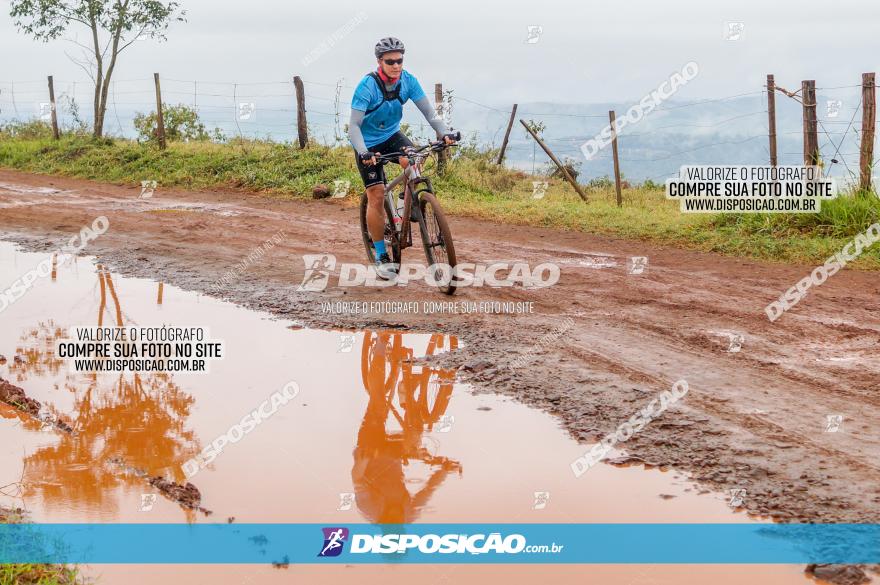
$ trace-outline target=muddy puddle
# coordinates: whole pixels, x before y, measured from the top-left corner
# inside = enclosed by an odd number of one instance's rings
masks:
[[[140,212],[155,213],[207,213],[223,217],[230,217],[239,215],[242,213],[231,205],[213,204],[215,205],[204,204],[178,203],[163,205],[156,201],[159,207],[152,207],[144,204],[142,199]]]
[[[698,488],[677,472],[600,464],[576,479],[569,464],[587,449],[570,438],[551,416],[498,396],[472,394],[467,386],[455,383],[453,371],[411,364],[412,359],[455,349],[458,341],[448,336],[377,331],[318,331],[153,281],[120,277],[86,257],[60,265],[0,314],[0,376],[42,404],[39,418],[0,404],[0,504],[25,508],[37,522],[245,522],[252,523],[539,522],[755,522],[730,508],[727,494],[698,493]],[[546,577],[556,582],[595,582],[631,585],[697,583],[808,583],[801,566],[287,566],[100,566],[84,568],[99,583],[287,583],[299,576],[311,583],[340,583],[345,578],[378,584],[412,579],[430,583],[483,583],[489,578],[524,584]],[[211,337],[225,343],[225,358],[212,362],[209,374],[78,374],[54,354],[55,341],[77,326],[162,325],[209,327]],[[291,380],[300,388],[295,397],[190,478],[184,473],[185,463]],[[17,251],[12,244],[0,243],[0,287],[4,288],[47,256]],[[199,507],[182,506],[148,478],[182,486],[191,481],[200,495]]]
[[[178,202],[162,197],[154,195],[154,189],[143,187],[139,191],[133,190],[130,198],[123,198],[102,196],[101,198],[108,209],[131,210],[147,214],[178,213],[207,214],[223,217],[231,217],[239,215],[243,212],[234,205],[220,203],[212,204],[206,203],[202,204],[194,203]],[[42,187],[4,182],[0,182],[0,193],[8,196],[7,200],[0,204],[0,209],[41,205],[49,205],[57,203],[58,196],[63,195],[67,203],[81,205],[94,204],[97,199],[94,195],[81,194],[73,190],[64,190],[51,187]]]
[[[17,194],[32,195],[50,195],[66,193],[65,191],[51,187],[37,187],[4,182],[0,182],[0,191],[3,191]]]
[[[5,201],[0,202],[0,209],[47,204],[53,203],[57,201],[57,195],[67,195],[73,197],[69,191],[64,191],[50,187],[36,187],[0,182],[0,192],[5,196]]]

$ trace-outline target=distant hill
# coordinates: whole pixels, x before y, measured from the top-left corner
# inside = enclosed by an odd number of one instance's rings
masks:
[[[641,181],[649,178],[661,180],[685,164],[769,164],[767,95],[757,94],[728,99],[699,102],[667,101],[640,121],[623,129],[618,142],[622,171],[627,178]],[[587,162],[580,150],[582,144],[599,133],[608,123],[608,110],[615,109],[619,120],[631,105],[625,103],[581,104],[558,104],[542,102],[519,104],[517,118],[540,120],[546,125],[543,138],[559,157],[567,156],[581,162],[581,181],[613,173],[611,147],[607,147]],[[828,116],[827,97],[818,96],[819,139],[822,155],[834,176],[849,175],[845,162],[853,172],[857,172],[861,115],[857,93],[842,101],[838,93],[834,98],[843,102],[836,116]],[[509,115],[509,106],[492,109],[462,100],[455,101],[452,124],[464,130],[477,133],[480,142],[499,146]],[[802,164],[802,107],[797,101],[780,94],[776,98],[779,164]],[[507,164],[528,170],[532,168],[533,143],[518,121],[513,128],[506,158]],[[538,168],[549,160],[538,147],[536,161]],[[832,158],[839,160],[837,164],[829,163]]]

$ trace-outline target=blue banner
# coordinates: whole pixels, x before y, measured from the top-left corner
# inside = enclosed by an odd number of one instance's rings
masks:
[[[265,564],[380,563],[479,564],[505,563],[550,564],[741,564],[880,563],[880,524],[411,524],[401,525],[343,524],[19,524],[0,526],[0,563],[60,563]]]

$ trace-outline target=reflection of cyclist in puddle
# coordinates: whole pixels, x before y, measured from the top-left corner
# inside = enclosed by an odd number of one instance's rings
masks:
[[[431,453],[421,434],[426,430],[430,431],[445,412],[451,397],[454,372],[411,365],[413,350],[402,346],[402,334],[391,332],[366,332],[364,340],[362,358],[363,381],[370,398],[359,432],[352,471],[357,507],[371,522],[388,524],[413,522],[449,473],[462,470],[460,463]],[[431,474],[416,493],[411,494],[406,486],[405,467],[412,461],[419,461],[431,468]],[[441,335],[433,335],[428,347],[427,355],[444,346],[446,338]],[[401,430],[386,430],[389,415],[393,416]],[[450,346],[456,347],[456,339],[449,338]],[[403,415],[395,404],[395,394]],[[436,396],[431,395],[436,387]]]

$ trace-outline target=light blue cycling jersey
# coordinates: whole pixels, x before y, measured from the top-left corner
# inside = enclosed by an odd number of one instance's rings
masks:
[[[367,112],[360,129],[367,147],[370,148],[383,142],[399,131],[403,105],[409,100],[416,101],[425,97],[424,91],[415,77],[404,70],[393,89],[399,88],[399,100],[384,101],[382,92],[375,80],[370,75],[366,75],[360,82],[354,92],[351,106],[352,110]]]

